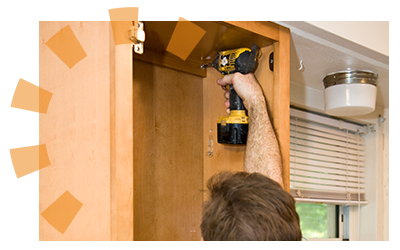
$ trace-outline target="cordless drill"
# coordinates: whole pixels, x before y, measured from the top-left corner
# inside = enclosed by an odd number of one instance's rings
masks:
[[[218,143],[223,144],[246,144],[248,131],[248,117],[242,99],[239,97],[234,89],[232,84],[226,86],[230,91],[229,99],[230,105],[230,116],[219,117],[217,124]],[[238,72],[245,74],[252,72],[255,68],[260,51],[258,46],[256,44],[252,44],[252,49],[246,48],[241,48],[223,51],[220,51],[212,63],[200,66],[204,68],[212,66],[219,71],[222,75],[226,75]]]

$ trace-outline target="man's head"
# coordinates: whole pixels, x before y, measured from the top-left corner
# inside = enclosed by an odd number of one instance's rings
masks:
[[[210,196],[203,209],[203,216],[201,226],[201,230],[204,240],[230,240],[234,241],[245,240],[255,240],[259,241],[264,240],[301,240],[302,236],[299,223],[299,217],[295,209],[295,199],[281,187],[278,183],[263,175],[258,173],[235,172],[237,173],[224,172],[213,176],[208,182],[207,186],[210,192]]]

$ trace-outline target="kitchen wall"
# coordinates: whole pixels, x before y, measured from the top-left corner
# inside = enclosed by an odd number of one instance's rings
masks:
[[[353,216],[352,221],[355,226],[351,229],[350,237],[354,240],[389,240],[389,150],[389,107],[384,107],[378,106],[372,114],[364,116],[352,117],[348,119],[365,124],[370,124],[374,131],[365,136],[367,157],[366,166],[367,195],[368,205],[361,207],[361,223],[358,228],[358,207],[352,208],[351,213]],[[333,22],[306,22],[320,28],[387,56],[389,55],[389,22]],[[291,86],[290,95],[291,105],[322,113],[324,113],[324,101],[323,90],[314,88],[303,84],[295,83],[296,79],[291,79]],[[379,114],[387,120],[383,124],[379,120]]]
[[[310,21],[306,22],[325,30],[349,40],[359,44],[383,54],[389,57],[389,21],[382,21],[378,22],[374,21]],[[365,32],[366,29],[369,32]]]

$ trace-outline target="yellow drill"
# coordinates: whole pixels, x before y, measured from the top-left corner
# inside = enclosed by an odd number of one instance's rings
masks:
[[[217,125],[218,139],[218,143],[225,144],[246,144],[248,131],[248,117],[242,99],[239,97],[231,84],[226,87],[230,90],[229,100],[230,102],[230,116],[219,117]],[[259,48],[256,44],[252,44],[252,49],[246,48],[241,48],[223,51],[219,52],[213,62],[202,66],[202,68],[213,67],[224,75],[226,75],[238,72],[245,74],[252,72],[256,65],[260,52]]]

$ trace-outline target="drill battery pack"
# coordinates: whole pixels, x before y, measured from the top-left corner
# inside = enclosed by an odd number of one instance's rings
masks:
[[[218,134],[218,143],[223,144],[246,144],[247,140],[248,126],[248,124],[227,124],[224,126],[219,123],[217,124]]]
[[[225,144],[246,144],[247,140],[248,128],[248,117],[245,110],[232,110],[230,116],[220,117],[218,120],[217,125],[218,143]]]

